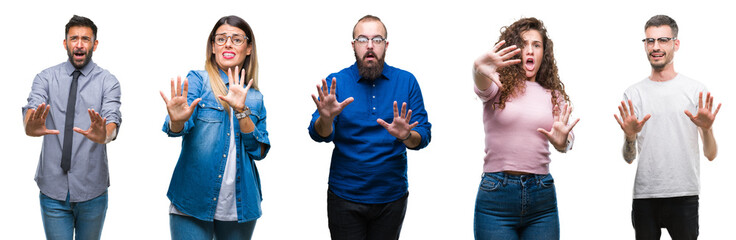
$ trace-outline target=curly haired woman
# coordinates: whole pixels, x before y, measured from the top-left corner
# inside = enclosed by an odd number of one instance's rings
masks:
[[[483,102],[483,118],[485,133],[485,144],[484,172],[476,200],[474,225],[475,239],[559,239],[559,222],[554,181],[549,172],[549,142],[557,151],[565,152],[571,148],[573,137],[571,130],[580,119],[568,124],[572,109],[569,105],[569,98],[559,77],[553,52],[553,44],[542,22],[535,18],[524,18],[502,29],[499,41],[492,50],[480,56],[474,63],[475,92]]]

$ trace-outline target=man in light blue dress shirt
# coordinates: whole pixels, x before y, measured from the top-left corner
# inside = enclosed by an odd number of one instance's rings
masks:
[[[118,80],[109,72],[96,65],[90,58],[98,45],[97,36],[97,27],[90,19],[76,15],[66,24],[64,45],[69,57],[67,61],[44,70],[35,77],[27,103],[22,109],[25,131],[28,136],[38,137],[43,136],[43,143],[35,179],[40,190],[39,194],[43,223],[47,239],[71,239],[75,234],[77,239],[100,239],[107,208],[107,189],[109,185],[109,175],[107,159],[106,144],[115,139],[121,121],[120,104],[121,91]]]

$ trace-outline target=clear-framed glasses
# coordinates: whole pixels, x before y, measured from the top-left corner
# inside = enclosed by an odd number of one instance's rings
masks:
[[[669,46],[674,40],[678,40],[677,39],[676,37],[661,37],[659,38],[648,38],[642,39],[642,42],[644,42],[646,46],[651,48],[652,47],[655,45],[655,42],[658,42],[660,46]]]
[[[234,45],[239,46],[246,42],[248,39],[248,37],[241,35],[237,34],[229,35],[229,36],[223,33],[219,34],[215,34],[214,41],[216,44],[221,46],[226,44],[228,39],[229,38]]]
[[[368,37],[362,36],[360,36],[354,39],[353,38],[353,43],[360,45],[358,46],[363,46],[367,45],[369,41],[372,41],[374,45],[379,45],[377,46],[383,45],[386,41],[386,39],[380,36],[372,37],[374,38],[370,39]]]

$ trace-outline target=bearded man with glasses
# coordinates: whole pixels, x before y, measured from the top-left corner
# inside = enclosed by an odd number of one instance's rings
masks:
[[[700,181],[699,175],[700,171],[698,141],[698,135],[701,136],[704,154],[710,162],[717,156],[717,145],[713,133],[712,126],[721,104],[714,109],[714,99],[704,85],[674,71],[673,61],[675,52],[679,49],[678,28],[674,19],[664,15],[658,15],[651,18],[645,25],[646,38],[642,40],[652,69],[649,77],[629,87],[624,94],[624,99],[619,107],[620,116],[613,114],[625,135],[623,150],[623,158],[631,165],[638,152],[639,158],[635,182],[632,209],[632,222],[636,235],[636,239],[660,239],[661,229],[666,227],[672,239],[697,239],[699,229],[698,216]]]
[[[316,142],[333,142],[335,146],[332,156],[327,197],[329,226],[332,239],[398,239],[406,210],[408,194],[407,165],[407,148],[417,150],[428,146],[431,136],[429,123],[418,81],[411,73],[385,64],[384,59],[388,45],[386,28],[378,17],[367,15],[360,19],[354,27],[352,44],[356,59],[355,64],[327,77],[332,82],[322,79],[322,85],[317,85],[318,95],[311,95],[317,107],[308,126],[310,137]]]

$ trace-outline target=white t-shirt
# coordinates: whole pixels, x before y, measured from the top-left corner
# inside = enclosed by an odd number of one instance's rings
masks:
[[[634,187],[633,199],[652,198],[663,198],[698,195],[700,190],[699,165],[700,155],[698,137],[698,127],[684,114],[684,110],[688,110],[695,115],[697,111],[700,91],[706,98],[707,90],[704,85],[679,73],[674,79],[663,82],[652,81],[648,78],[629,87],[624,94],[624,101],[632,100],[635,114],[640,121],[646,114],[651,114],[651,118],[646,122],[642,130],[637,136],[638,158],[638,164]]]

